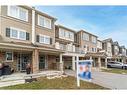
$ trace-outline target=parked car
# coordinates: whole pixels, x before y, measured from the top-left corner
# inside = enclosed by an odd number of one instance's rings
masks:
[[[107,67],[110,68],[118,68],[123,69],[127,69],[127,64],[125,64],[121,62],[119,62],[111,61],[107,63]]]

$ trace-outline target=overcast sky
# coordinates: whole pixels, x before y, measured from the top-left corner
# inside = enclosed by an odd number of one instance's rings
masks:
[[[72,29],[79,30],[83,29],[98,36],[100,40],[101,39],[111,38],[115,41],[118,41],[120,45],[125,45],[127,48],[127,6],[36,6],[37,9],[41,10],[41,11],[50,15],[56,18],[57,18],[57,24],[60,24]]]

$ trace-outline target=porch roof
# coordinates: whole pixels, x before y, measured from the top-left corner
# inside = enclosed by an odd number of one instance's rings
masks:
[[[88,57],[92,56],[93,57],[107,57],[106,53],[102,52],[98,52],[94,53],[86,53],[86,55],[84,56]]]
[[[64,53],[64,51],[57,49],[56,49],[53,47],[49,47],[41,45],[25,44],[21,43],[0,43],[0,49],[6,50],[5,49],[11,50],[9,49],[14,50],[22,50],[33,51],[35,49],[39,49],[40,51],[41,53],[41,51],[46,52],[52,52],[56,53],[54,52],[59,53]]]

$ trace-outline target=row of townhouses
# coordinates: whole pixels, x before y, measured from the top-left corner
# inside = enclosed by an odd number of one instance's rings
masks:
[[[24,72],[26,69],[26,64],[31,63],[32,68],[32,72],[35,73],[44,70],[52,70],[50,69],[59,70],[70,69],[75,70],[76,68],[75,61],[77,57],[78,56],[80,60],[88,59],[92,59],[93,61],[93,67],[106,67],[107,62],[113,60],[111,61],[115,61],[126,62],[127,48],[126,50],[125,46],[120,46],[117,42],[113,42],[112,39],[100,40],[99,41],[97,36],[88,32],[84,30],[76,31],[72,29],[66,27],[62,25],[55,25],[55,23],[57,19],[42,12],[37,10],[33,7],[25,6],[0,6],[0,63],[3,63],[10,66],[10,67],[14,69],[15,72]]]

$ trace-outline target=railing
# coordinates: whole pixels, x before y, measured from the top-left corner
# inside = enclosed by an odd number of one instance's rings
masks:
[[[85,51],[78,47],[75,47],[75,52],[81,54],[85,54]]]
[[[66,51],[67,49],[66,50],[66,45],[62,44],[58,45],[60,46],[60,49]]]
[[[65,51],[68,52],[76,53],[81,54],[85,54],[85,51],[78,47],[73,48],[73,46],[71,47],[68,46],[63,44],[58,45],[60,46],[60,49]]]

